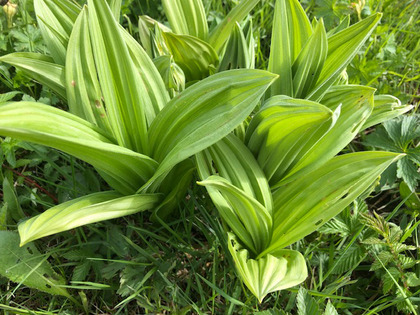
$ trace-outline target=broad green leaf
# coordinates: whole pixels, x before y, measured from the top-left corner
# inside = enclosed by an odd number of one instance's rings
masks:
[[[293,79],[293,96],[297,98],[304,98],[316,83],[320,74],[326,58],[328,46],[327,41],[327,37],[322,19],[318,24],[314,32],[303,47],[297,58],[294,62],[292,67]]]
[[[109,119],[114,136],[117,140],[118,144],[127,148],[143,154],[148,154],[149,150],[149,146],[147,136],[147,124],[145,112],[145,108],[151,99],[147,97],[148,93],[132,60],[119,25],[113,17],[112,13],[105,0],[88,0],[88,22],[94,57],[102,92],[104,98]]]
[[[314,231],[340,212],[373,184],[379,175],[391,164],[404,155],[386,152],[375,151],[373,152],[361,152],[342,155],[335,157],[321,167],[311,172],[305,174],[273,193],[274,203],[274,214],[272,243],[263,254],[285,247],[293,243]]]
[[[277,251],[255,259],[251,258],[248,251],[243,248],[232,233],[228,233],[228,242],[229,250],[235,262],[236,268],[241,278],[248,288],[259,301],[261,303],[265,296],[269,293],[289,288],[301,283],[307,278],[307,269],[304,257],[298,251],[286,249],[278,250]]]
[[[157,167],[157,163],[148,157],[114,144],[114,140],[97,127],[78,117],[64,111],[49,106],[27,102],[21,102],[0,106],[0,134],[52,147],[63,151],[92,164],[112,187],[126,194],[133,193],[152,176]]]
[[[7,206],[7,213],[9,217],[13,218],[16,222],[25,217],[25,214],[24,214],[20,205],[17,198],[16,192],[13,186],[10,182],[7,176],[4,176],[3,184],[2,188],[3,196],[3,202],[8,205]]]
[[[399,116],[411,110],[414,107],[411,105],[402,105],[399,99],[391,95],[374,95],[374,106],[373,111],[371,115],[365,123],[362,129],[366,129],[377,124],[381,123]]]
[[[245,200],[242,204],[242,208],[246,208],[246,203],[255,204],[256,209],[260,208],[261,214],[257,214],[267,226],[267,233],[270,234],[271,219],[272,205],[272,198],[270,188],[264,174],[255,159],[245,145],[234,135],[230,134],[209,148],[196,155],[196,160],[199,174],[204,183],[213,175],[219,174],[224,179],[234,186],[234,190],[245,196]],[[256,241],[260,242],[258,232],[251,233],[254,224],[252,219],[246,223],[243,218],[247,216],[235,202],[229,202],[217,187],[217,185],[205,185],[208,191],[221,216],[224,220],[248,248],[257,254]],[[252,213],[256,211],[251,208],[247,212]],[[271,218],[267,218],[266,211],[270,217]],[[246,201],[247,197],[251,201]]]
[[[321,103],[340,115],[332,128],[329,121],[327,126],[322,127],[312,135],[301,150],[300,158],[275,188],[289,182],[318,167],[332,158],[348,145],[360,130],[372,111],[373,105],[373,97],[374,89],[368,87],[352,85],[345,86],[333,86],[321,101]]]
[[[51,266],[47,261],[47,257],[42,255],[33,244],[28,244],[24,247],[19,247],[19,236],[16,232],[0,231],[0,274],[14,282],[49,293],[53,295],[60,295],[68,297],[70,296],[66,289],[60,286],[65,285],[65,281],[62,276],[54,272]]]
[[[107,0],[110,8],[112,12],[115,19],[116,20],[118,21],[120,16],[121,10],[122,0]]]
[[[225,44],[229,37],[233,28],[237,22],[241,22],[261,0],[242,0],[228,13],[221,23],[216,26],[210,33],[208,42],[214,49],[218,53],[220,53]]]
[[[306,98],[317,101],[323,96],[339,77],[342,72],[351,61],[369,37],[380,20],[382,15],[381,13],[377,13],[341,31],[328,38],[328,54],[321,73],[315,87]]]
[[[146,102],[147,107],[145,107],[146,116],[149,126],[156,116],[169,101],[170,99],[169,95],[165,89],[165,85],[160,75],[158,70],[155,66],[154,63],[136,40],[124,29],[120,27],[122,33],[132,59],[142,79],[147,91],[147,95],[150,99],[150,105]]]
[[[231,184],[229,181],[219,176],[211,176],[197,184],[215,189],[220,192],[223,197],[235,213],[236,217],[240,220],[245,229],[247,229],[252,239],[253,244],[248,248],[251,250],[256,254],[257,254],[264,250],[270,241],[272,226],[272,219],[270,211],[268,210],[254,198],[240,189]],[[241,234],[237,236],[241,239]],[[236,230],[234,226],[232,229]]]
[[[140,194],[125,196],[113,191],[96,193],[82,197],[60,204],[49,209],[37,216],[31,218],[19,224],[18,228],[21,239],[21,246],[29,242],[43,237],[72,229],[80,226],[129,215],[156,207],[162,199],[162,195],[158,194]]]
[[[399,189],[400,194],[402,198],[402,199],[406,199],[405,204],[407,207],[413,210],[419,211],[420,209],[420,198],[418,194],[414,191],[412,191],[410,187],[403,180],[400,184]]]
[[[180,35],[190,35],[206,41],[208,37],[208,28],[206,15],[202,0],[163,0],[162,2],[165,13],[168,19],[173,32]]]
[[[167,173],[174,165],[210,146],[226,136],[248,116],[255,107],[264,92],[276,76],[265,71],[255,70],[232,70],[216,74],[195,84],[176,96],[157,116],[150,128],[149,136],[152,147],[152,156],[161,163],[153,179],[154,181],[160,176]]]
[[[245,68],[253,68],[252,66],[254,59],[254,55],[250,53],[250,48],[246,38],[241,28],[237,22],[234,28],[233,28],[228,41],[226,47],[223,57],[219,65],[218,72],[227,70]],[[254,47],[252,47],[253,52]]]
[[[51,56],[57,64],[64,65],[66,57],[66,50],[68,42],[72,29],[74,21],[75,21],[80,10],[80,6],[73,1],[67,0],[35,0],[34,5],[35,13],[37,17],[38,25],[41,31],[44,40],[51,54]]]
[[[159,191],[165,195],[164,200],[155,209],[150,219],[155,221],[157,216],[161,220],[167,217],[180,205],[180,201],[185,198],[186,193],[189,186],[190,186],[195,166],[191,159],[187,159],[175,166],[162,183],[160,187]]]
[[[303,9],[297,0],[277,0],[275,5],[274,16],[268,71],[278,74],[280,78],[271,86],[269,96],[277,95],[281,94],[290,96],[294,96],[293,85],[293,78],[292,67],[295,61],[298,57],[302,49],[312,33],[312,27]]]
[[[19,69],[32,79],[46,86],[59,95],[62,99],[66,100],[65,74],[64,67],[56,63],[49,57],[41,54],[25,52],[21,52],[19,53],[13,53],[0,57],[0,61],[7,63]]]
[[[96,70],[91,43],[87,18],[87,7],[84,7],[75,23],[68,45],[68,52],[66,60],[66,84],[67,98],[70,112],[98,126],[104,130],[112,134],[112,130],[109,121],[104,104]]]
[[[213,48],[207,43],[195,37],[187,35],[178,35],[168,32],[164,32],[163,35],[168,48],[175,61],[181,68],[184,72],[187,81],[201,80],[210,75],[218,65],[219,63],[217,54]]]
[[[319,139],[313,139],[313,134],[320,134],[321,136],[327,132],[335,122],[332,118],[334,113],[329,109],[321,104],[305,100],[293,99],[286,99],[278,96],[274,96],[266,102],[261,110],[253,117],[248,128],[246,136],[246,144],[257,158],[259,164],[264,171],[265,175],[272,186],[278,183],[303,157],[306,153],[305,148],[311,144],[311,140],[316,141]]]
[[[173,57],[170,55],[164,55],[156,58],[153,61],[161,76],[165,84],[166,89],[174,96],[181,92],[185,89],[185,76],[183,70],[173,61]]]

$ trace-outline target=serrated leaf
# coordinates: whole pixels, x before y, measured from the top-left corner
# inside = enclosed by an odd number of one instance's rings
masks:
[[[66,100],[65,75],[64,66],[54,63],[52,58],[41,54],[25,52],[19,52],[17,53],[13,53],[0,57],[0,61],[11,65],[20,69],[24,73],[32,79],[46,86],[52,90],[64,100]]]
[[[276,76],[267,72],[258,70],[232,70],[216,74],[191,86],[171,100],[168,104],[158,115],[150,128],[149,136],[152,147],[153,157],[161,163],[154,176],[147,185],[151,185],[158,178],[169,171],[176,164],[210,146],[226,136],[248,116],[254,108],[262,95]]]
[[[55,273],[47,261],[45,256],[41,255],[37,249],[33,244],[28,244],[24,247],[19,247],[19,237],[17,233],[5,231],[0,231],[0,274],[14,282],[23,284],[28,287],[33,288],[55,295],[61,295],[69,297],[67,290],[59,286],[65,285],[65,280],[59,275]]]
[[[204,79],[208,76],[217,68],[219,61],[217,54],[213,48],[207,43],[195,37],[187,35],[178,35],[168,32],[162,32],[167,46],[176,63],[180,66],[184,73],[187,81],[192,81]]]
[[[338,315],[338,313],[334,306],[331,302],[332,301],[328,301],[328,303],[325,310],[324,315]]]
[[[413,210],[420,210],[420,200],[419,195],[415,192],[413,192],[410,188],[405,182],[401,182],[400,185],[399,189],[402,199],[407,199],[405,202],[406,206]]]
[[[125,216],[146,210],[150,210],[157,206],[162,199],[162,195],[158,194],[147,194],[124,196],[114,191],[104,192],[96,193],[75,199],[58,205],[51,208],[39,215],[31,218],[19,224],[18,228],[21,239],[21,246],[33,240],[88,224]]]
[[[201,39],[202,40],[206,41],[208,37],[208,28],[206,14],[202,1],[203,0],[163,0],[162,3],[164,10],[171,27],[175,34],[184,35],[190,35]]]
[[[394,256],[388,251],[381,251],[377,256],[377,258],[371,266],[370,270],[373,271],[383,268],[383,266],[387,266],[388,264],[394,260]]]
[[[354,245],[350,246],[345,252],[340,253],[339,257],[334,259],[336,261],[340,260],[339,261],[335,266],[333,270],[332,269],[332,274],[342,274],[347,272],[352,269],[356,268],[361,262],[362,260],[366,255],[366,253],[362,246]]]
[[[18,91],[11,91],[13,92],[9,92],[1,94],[0,95],[0,103],[3,103],[8,101],[14,98],[16,95],[23,94],[22,92]]]
[[[413,287],[415,287],[420,286],[420,280],[417,275],[413,272],[409,272],[405,274],[405,278],[406,276],[408,286]]]
[[[400,279],[401,275],[397,268],[393,267],[387,269],[388,272],[384,274],[382,279],[383,283],[383,293],[386,294],[395,286],[395,282],[396,282]]]
[[[398,161],[397,166],[397,175],[398,177],[403,179],[404,181],[412,191],[415,191],[417,187],[418,183],[420,179],[420,175],[418,171],[418,166],[411,161],[408,157],[406,157]]]
[[[250,258],[247,250],[242,248],[233,233],[228,233],[228,242],[229,250],[235,262],[237,271],[248,288],[258,299],[261,303],[265,296],[270,293],[292,287],[304,281],[307,276],[307,269],[305,260],[299,252],[293,250],[283,249],[255,259]]]
[[[296,298],[297,302],[298,315],[319,315],[321,314],[319,310],[318,305],[314,298],[312,296],[308,294],[307,290],[302,287],[300,287]]]

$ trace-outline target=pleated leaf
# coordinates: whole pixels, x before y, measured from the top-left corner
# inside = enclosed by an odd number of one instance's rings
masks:
[[[206,15],[202,0],[163,0],[162,2],[165,13],[168,19],[173,32],[180,35],[190,35],[206,41],[208,37],[208,28]]]
[[[230,35],[232,30],[237,22],[239,23],[246,18],[251,11],[261,0],[241,0],[225,17],[211,32],[209,36],[208,42],[214,49],[218,53],[220,53]]]
[[[0,57],[0,61],[11,65],[19,69],[32,79],[48,87],[49,88],[64,100],[66,100],[65,72],[63,66],[56,64],[52,58],[41,54],[25,52],[20,52],[18,53],[13,53]]]
[[[265,71],[257,70],[232,70],[216,74],[195,84],[176,96],[157,116],[150,128],[149,136],[152,147],[152,157],[161,163],[155,175],[153,180],[169,171],[176,164],[210,146],[226,136],[248,116],[257,104],[260,98],[276,76]]]
[[[87,17],[87,7],[84,7],[75,23],[72,33],[69,40],[68,48],[68,52],[66,60],[66,84],[67,98],[70,112],[96,125],[112,134],[112,131],[102,99],[102,92],[99,83],[95,65],[89,32]]]
[[[28,244],[24,247],[19,247],[19,236],[16,232],[0,231],[0,275],[9,279],[14,282],[54,295],[70,296],[66,289],[61,286],[65,285],[65,279],[54,271],[44,255],[41,254],[33,244]]]
[[[269,96],[278,95],[294,96],[293,85],[293,78],[292,67],[294,63],[308,39],[312,33],[312,27],[303,9],[297,0],[277,0],[275,5],[274,16],[268,71],[279,74],[280,79],[273,83],[271,87]]]
[[[304,98],[316,83],[323,67],[327,54],[327,36],[322,19],[317,25],[314,32],[303,47],[297,58],[294,62],[292,67],[293,79],[293,95],[297,98]]]
[[[292,287],[301,283],[307,278],[307,269],[304,257],[298,251],[286,249],[278,250],[274,252],[255,259],[249,257],[249,252],[243,248],[232,233],[228,233],[228,242],[229,250],[235,262],[236,268],[238,273],[245,284],[252,293],[261,302],[267,294]]]
[[[343,71],[351,61],[369,37],[380,20],[382,15],[381,13],[377,13],[339,32],[328,38],[328,55],[323,68],[316,85],[307,97],[309,99],[318,101],[335,82]]]
[[[246,138],[247,145],[257,158],[259,163],[271,185],[275,186],[302,158],[306,153],[305,149],[308,144],[319,139],[314,139],[314,135],[322,135],[326,133],[335,122],[332,111],[321,104],[304,100],[281,98],[283,97],[275,96],[264,104],[263,108],[255,115],[251,121],[247,131]]]
[[[48,146],[64,151],[93,165],[110,185],[121,192],[128,194],[133,193],[152,176],[157,167],[157,163],[148,157],[114,144],[114,140],[97,127],[71,114],[49,106],[27,102],[21,102],[0,106],[0,132],[1,136],[7,136]]]
[[[321,103],[333,111],[339,116],[332,128],[329,122],[312,135],[301,150],[300,158],[284,177],[274,188],[276,188],[301,176],[306,172],[316,169],[339,153],[344,148],[348,145],[361,129],[363,125],[372,112],[373,106],[373,94],[375,89],[363,86],[350,85],[346,86],[333,86],[321,101]]]
[[[342,155],[335,157],[318,169],[314,171],[307,173],[273,193],[274,203],[274,214],[272,243],[264,253],[268,253],[286,247],[314,231],[340,212],[375,182],[380,174],[391,164],[403,156],[393,153],[376,151],[374,152],[360,152]]]
[[[266,211],[271,217],[272,207],[272,198],[270,188],[262,170],[251,153],[243,143],[234,135],[230,134],[206,150],[196,155],[196,160],[199,174],[201,179],[205,181],[213,175],[219,174],[224,179],[249,198],[253,199],[252,203],[258,204],[257,207],[261,208],[262,214],[260,217],[265,218],[267,228],[271,225],[271,219],[267,218]],[[258,234],[251,233],[254,224],[252,220],[246,223],[242,218],[244,214],[235,202],[229,202],[215,185],[205,185],[212,199],[223,219],[250,250],[257,254],[256,244],[259,239]],[[250,209],[250,214],[256,210]],[[270,229],[263,233],[270,233]]]
[[[113,14],[114,18],[118,21],[120,16],[121,10],[122,0],[107,0],[110,8]]]
[[[57,64],[64,65],[65,63],[67,46],[74,22],[81,8],[78,4],[73,1],[67,0],[35,0],[34,5],[35,13],[37,17],[38,25],[41,31],[44,40],[50,52],[52,57]]]
[[[411,105],[402,105],[399,99],[391,95],[374,95],[374,103],[373,112],[363,126],[362,129],[366,129],[377,124],[381,123],[399,116],[411,110],[414,107]]]
[[[145,106],[148,101],[147,95],[148,93],[143,84],[140,76],[131,58],[121,30],[105,0],[88,0],[88,22],[95,62],[109,120],[114,136],[120,145],[140,153],[148,154],[149,148],[147,136],[147,125],[145,111]]]
[[[168,32],[164,32],[163,34],[167,46],[176,63],[177,63],[184,72],[187,81],[201,80],[208,76],[217,68],[219,61],[217,54],[213,48],[207,43],[195,37],[187,35],[178,35]]]
[[[21,239],[21,246],[31,241],[50,235],[65,231],[88,224],[99,222],[132,214],[153,208],[158,205],[162,197],[160,194],[147,194],[124,196],[116,192],[111,191],[96,193],[75,199],[50,208],[41,214],[25,221],[19,224],[18,228]]]

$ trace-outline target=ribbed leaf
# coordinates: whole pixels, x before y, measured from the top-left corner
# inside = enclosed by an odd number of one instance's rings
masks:
[[[92,123],[97,125],[104,130],[112,134],[112,130],[107,115],[102,98],[102,92],[99,83],[95,65],[89,32],[87,17],[87,7],[84,7],[75,23],[68,45],[68,52],[66,60],[66,84],[67,98],[70,112]]]
[[[253,242],[252,246],[249,248],[257,254],[264,250],[270,241],[272,225],[272,220],[271,213],[260,203],[256,199],[230,183],[225,179],[219,176],[211,176],[198,184],[218,190],[232,209],[245,228],[248,230]],[[241,239],[241,234],[237,236]],[[232,228],[234,230],[238,229]]]
[[[118,21],[120,16],[122,1],[123,0],[107,0],[110,8],[113,14],[114,18]]]
[[[119,193],[110,191],[111,192],[102,192],[89,195],[66,202],[51,208],[39,215],[29,219],[19,224],[18,228],[21,239],[21,246],[31,241],[47,236],[88,224],[120,217],[151,209],[157,206],[162,196],[159,194],[139,194],[128,196],[123,196]]]
[[[241,22],[261,0],[242,0],[226,15],[222,22],[215,27],[211,32],[208,41],[215,51],[219,53],[228,39],[233,28],[237,22]]]
[[[174,98],[158,115],[150,128],[150,141],[154,158],[161,163],[154,179],[167,172],[175,165],[186,158],[195,154],[217,142],[228,134],[247,117],[254,108],[264,92],[276,76],[267,72],[258,70],[232,70],[216,74],[191,86]]]
[[[303,9],[297,0],[277,0],[275,5],[273,26],[268,70],[273,73],[279,74],[280,79],[273,83],[271,87],[269,96],[282,94],[283,95],[293,96],[293,79],[292,66],[308,39],[312,33],[312,27]]]
[[[65,64],[67,46],[74,22],[76,20],[80,7],[74,1],[66,0],[34,0],[34,7],[37,18],[38,24],[44,40],[48,48],[55,63],[63,65]]]
[[[222,178],[226,180],[238,190],[249,198],[255,200],[249,202],[257,204],[255,209],[260,208],[262,212],[259,217],[266,221],[267,231],[263,233],[270,234],[271,218],[267,218],[266,211],[271,217],[272,207],[272,198],[270,188],[264,174],[255,159],[245,145],[234,135],[230,134],[206,150],[196,155],[198,170],[201,179],[206,181],[213,175],[219,174]],[[208,185],[204,184],[223,219],[250,250],[257,253],[256,242],[262,243],[257,233],[251,233],[254,228],[253,220],[245,222],[243,218],[246,214],[237,203],[228,201],[217,187],[216,185]],[[249,209],[250,215],[257,210]],[[246,204],[241,206],[246,209]]]
[[[254,60],[254,54],[251,54],[249,44],[241,28],[238,23],[233,28],[230,36],[224,53],[223,58],[218,67],[218,71],[223,71],[233,69],[247,68],[251,68]],[[252,45],[252,52],[254,48]]]
[[[351,61],[369,37],[381,18],[382,14],[378,13],[371,16],[328,38],[328,55],[319,78],[314,88],[306,98],[317,101],[321,98],[325,93],[335,82],[339,77],[341,73]]]
[[[208,37],[208,28],[206,15],[202,0],[163,0],[162,2],[165,13],[168,19],[173,32],[180,35],[189,35],[200,38],[205,41]]]
[[[133,193],[152,176],[157,167],[157,163],[148,157],[119,146],[115,145],[112,138],[95,126],[71,114],[49,106],[27,102],[21,102],[0,106],[0,134],[52,147],[73,155],[95,166],[109,184],[116,189],[126,194]]]
[[[349,85],[347,86],[336,86],[332,87],[322,100],[321,103],[334,111],[339,116],[334,125],[330,128],[330,123],[326,126],[321,127],[318,131],[314,133],[301,150],[300,158],[284,178],[276,185],[280,186],[301,176],[305,173],[317,168],[340,152],[357,134],[371,113],[373,106],[373,94],[375,90],[372,88],[361,86]]]
[[[305,148],[313,138],[314,134],[324,135],[335,121],[332,120],[333,112],[321,104],[304,100],[292,99],[288,99],[278,96],[274,96],[264,104],[263,108],[255,115],[251,121],[247,131],[246,138],[247,145],[257,158],[259,163],[271,185],[273,186],[279,182],[294,166],[306,153]]]
[[[207,43],[195,37],[184,35],[178,35],[168,32],[164,32],[163,35],[168,48],[175,61],[181,68],[184,72],[187,81],[201,80],[210,75],[212,70],[217,68],[219,62],[217,54],[213,48]]]
[[[19,53],[13,53],[0,57],[0,61],[11,65],[18,68],[31,78],[46,86],[59,95],[62,99],[66,100],[65,74],[64,67],[58,64],[54,63],[53,59],[47,56],[41,54],[25,52],[21,52]]]
[[[106,108],[113,133],[118,142],[118,144],[141,153],[148,154],[149,148],[147,136],[147,125],[144,106],[150,101],[147,97],[147,91],[142,83],[141,78],[131,58],[119,26],[105,0],[89,0],[88,21],[94,56],[101,88],[105,102]]]
[[[402,105],[399,99],[391,95],[374,95],[374,105],[373,112],[363,126],[362,129],[366,129],[377,124],[379,124],[386,121],[399,116],[411,110],[414,107],[411,105]]]
[[[297,58],[294,62],[292,67],[293,79],[293,95],[297,98],[304,98],[316,83],[320,74],[326,58],[327,56],[327,37],[322,19],[318,24],[311,37],[306,42]]]
[[[242,280],[248,288],[258,299],[260,304],[267,294],[292,287],[304,281],[307,277],[307,269],[304,257],[298,251],[283,249],[264,256],[259,258],[253,259],[249,257],[249,252],[243,248],[232,233],[228,233],[228,242],[229,250],[235,262],[236,268]]]
[[[29,244],[22,248],[19,247],[19,236],[16,232],[0,231],[0,275],[9,279],[14,282],[23,284],[28,287],[37,289],[53,295],[60,295],[70,297],[66,289],[62,287],[66,283],[62,276],[56,273],[46,259],[37,249],[33,244]]]
[[[371,186],[380,174],[391,164],[403,156],[394,153],[374,151],[376,152],[361,152],[348,154],[335,157],[320,168],[304,175],[273,193],[274,203],[274,220],[273,225],[274,229],[271,246],[263,253],[268,253],[287,246],[309,234],[340,212],[362,193]]]

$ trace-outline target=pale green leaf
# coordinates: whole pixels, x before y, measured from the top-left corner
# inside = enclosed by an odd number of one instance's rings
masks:
[[[326,132],[334,122],[332,119],[333,114],[331,110],[321,104],[305,100],[292,99],[288,99],[278,96],[274,96],[267,101],[259,112],[253,117],[248,128],[246,136],[246,141],[247,145],[257,158],[259,164],[262,168],[267,178],[272,186],[276,185],[302,158],[306,154],[305,147],[313,138],[313,134],[322,134]]]
[[[46,86],[59,95],[62,99],[66,100],[65,74],[64,67],[56,63],[49,57],[41,54],[24,52],[13,53],[0,57],[0,61],[7,63],[19,69],[32,79]]]
[[[110,8],[113,14],[114,18],[118,21],[120,16],[122,1],[123,0],[107,0]]]
[[[105,0],[89,0],[88,20],[89,30],[91,38],[94,58],[109,120],[114,136],[117,140],[118,144],[125,147],[147,155],[149,152],[149,146],[147,136],[147,125],[145,109],[147,103],[151,99],[147,97],[148,93],[138,72],[132,60],[119,25],[113,17],[112,13]]]
[[[57,64],[64,65],[66,57],[66,50],[67,46],[74,22],[80,10],[80,6],[73,1],[67,0],[35,0],[34,5],[35,13],[37,17],[38,25],[41,31],[44,40],[51,54],[51,56]]]
[[[371,115],[365,123],[362,129],[366,129],[377,124],[381,123],[399,116],[411,110],[414,107],[411,105],[402,105],[399,99],[391,95],[374,95],[374,106],[373,111]]]
[[[161,163],[155,175],[153,180],[166,173],[175,165],[181,161],[195,154],[217,142],[228,134],[246,118],[256,106],[261,96],[276,76],[265,71],[255,70],[232,70],[216,74],[191,86],[171,100],[168,104],[158,115],[150,128],[149,136],[154,158]]]
[[[376,151],[374,152],[360,152],[337,156],[325,164],[320,168],[301,176],[296,180],[277,190],[273,193],[274,205],[273,209],[274,213],[272,245],[264,253],[269,253],[274,250],[288,246],[312,232],[340,212],[366,190],[388,166],[403,156],[393,153]]]
[[[304,287],[300,287],[296,298],[297,302],[298,315],[321,315],[316,301],[308,292]]]
[[[152,176],[157,167],[157,163],[148,157],[114,144],[114,140],[106,133],[90,123],[71,114],[50,106],[27,102],[21,102],[0,106],[0,134],[52,147],[73,155],[95,166],[107,182],[116,189],[127,194],[134,192]]]
[[[294,96],[293,85],[293,79],[292,66],[312,33],[312,27],[305,13],[298,0],[277,0],[275,5],[273,26],[268,69],[270,72],[278,74],[280,78],[271,86],[269,96],[277,95],[281,94],[290,96]]]
[[[313,100],[319,100],[335,82],[343,71],[351,61],[369,37],[380,20],[382,15],[381,13],[377,13],[341,31],[328,38],[328,54],[321,73],[315,87],[306,98]]]
[[[216,52],[220,53],[231,33],[232,29],[238,21],[240,23],[251,11],[261,0],[242,0],[227,14],[220,24],[217,25],[210,33],[208,43],[213,47]]]
[[[180,66],[184,73],[187,81],[201,80],[210,75],[212,70],[218,66],[219,62],[217,54],[213,48],[207,43],[195,37],[187,35],[178,35],[168,32],[164,32],[163,35],[167,46],[176,63]]]
[[[72,229],[80,226],[120,217],[146,210],[151,210],[158,205],[162,198],[161,194],[137,194],[128,196],[124,196],[114,191],[104,192],[96,193],[82,197],[60,204],[49,209],[37,216],[31,218],[19,224],[18,228],[21,239],[21,246],[29,242],[43,237]]]
[[[55,272],[47,261],[47,257],[42,255],[33,244],[28,244],[24,247],[19,247],[19,237],[16,232],[0,231],[0,274],[14,282],[49,293],[53,295],[60,295],[69,297],[67,290],[61,286],[65,285],[65,281],[60,275]]]
[[[13,99],[16,95],[23,94],[23,92],[17,91],[11,91],[6,93],[0,94],[0,103],[4,103]]]
[[[206,15],[202,0],[163,0],[162,2],[165,13],[168,19],[173,32],[180,35],[190,35],[206,41],[208,37],[208,28]]]
[[[248,288],[258,299],[261,303],[265,296],[270,293],[292,287],[304,281],[307,277],[307,269],[304,257],[297,251],[285,249],[279,250],[274,253],[270,254],[254,259],[249,256],[249,252],[243,248],[232,233],[228,233],[228,242],[229,250],[235,262],[236,268],[242,280]]]

